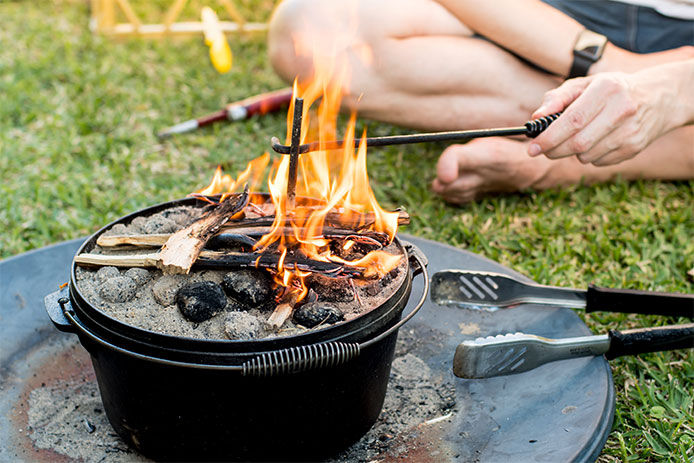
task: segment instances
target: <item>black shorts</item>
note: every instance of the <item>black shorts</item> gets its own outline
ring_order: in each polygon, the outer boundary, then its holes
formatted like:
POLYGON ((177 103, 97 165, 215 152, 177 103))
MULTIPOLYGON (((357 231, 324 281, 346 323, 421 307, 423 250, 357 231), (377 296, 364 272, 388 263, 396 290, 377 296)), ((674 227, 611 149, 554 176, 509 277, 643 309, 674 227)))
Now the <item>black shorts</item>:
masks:
POLYGON ((543 1, 568 15, 583 25, 588 29, 606 36, 610 42, 621 48, 638 53, 648 53, 666 50, 688 45, 694 45, 694 21, 669 17, 663 15, 651 8, 607 0, 543 0, 543 1))

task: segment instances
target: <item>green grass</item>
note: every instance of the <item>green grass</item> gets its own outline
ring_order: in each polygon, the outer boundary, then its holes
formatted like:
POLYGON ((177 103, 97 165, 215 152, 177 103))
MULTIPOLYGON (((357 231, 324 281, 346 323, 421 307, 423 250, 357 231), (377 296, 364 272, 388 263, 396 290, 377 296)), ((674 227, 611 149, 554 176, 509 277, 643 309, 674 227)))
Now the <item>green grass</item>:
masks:
MULTIPOLYGON (((235 63, 231 73, 220 77, 212 68, 200 38, 165 41, 111 41, 88 32, 88 12, 83 2, 0 2, 0 207, 0 258, 56 242, 86 235, 107 222, 139 208, 184 195, 207 182, 217 163, 234 172, 268 148, 270 134, 284 134, 284 115, 274 115, 241 123, 220 125, 162 143, 153 136, 155 130, 216 109, 229 101, 283 86, 269 66, 262 37, 233 40, 235 63)), ((445 204, 428 190, 441 145, 383 149, 368 159, 373 188, 385 207, 405 206, 414 216, 407 232, 468 249, 513 268, 544 284, 584 287, 590 282, 605 286, 694 293, 694 279, 686 274, 694 265, 694 182, 665 183, 655 182, 618 183, 488 198, 460 208, 445 204)), ((691 392, 694 387, 694 356, 688 351, 623 358, 612 362, 618 403, 614 427, 600 461, 691 461, 694 457, 694 415, 691 392)), ((612 329, 667 324, 677 320, 656 317, 599 313, 583 318, 596 334, 612 329)), ((389 134, 400 129, 382 124, 368 123, 370 135, 389 134)), ((258 12, 248 0, 245 8, 258 12)))

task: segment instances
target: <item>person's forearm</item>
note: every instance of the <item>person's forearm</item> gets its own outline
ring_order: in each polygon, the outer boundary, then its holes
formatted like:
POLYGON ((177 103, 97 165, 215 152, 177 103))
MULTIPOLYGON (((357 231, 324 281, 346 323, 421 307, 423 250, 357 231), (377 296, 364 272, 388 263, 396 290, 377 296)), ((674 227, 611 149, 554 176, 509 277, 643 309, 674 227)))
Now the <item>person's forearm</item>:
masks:
POLYGON ((651 98, 657 101, 658 112, 657 116, 663 120, 661 132, 658 136, 676 128, 694 124, 694 59, 683 61, 663 64, 642 70, 636 73, 632 74, 633 78, 631 84, 634 93, 638 92, 651 94, 651 98))
MULTIPOLYGON (((682 112, 681 117, 684 122, 682 125, 690 125, 694 124, 694 59, 690 59, 679 63, 674 63, 662 66, 665 68, 672 68, 672 72, 677 73, 678 76, 680 101, 682 106, 681 110, 682 112)), ((664 69, 666 73, 670 69, 664 69)))
POLYGON ((471 29, 490 40, 548 71, 563 76, 567 76, 573 60, 573 49, 576 38, 584 26, 563 13, 537 0, 495 0, 491 1, 467 0, 437 0, 471 29))

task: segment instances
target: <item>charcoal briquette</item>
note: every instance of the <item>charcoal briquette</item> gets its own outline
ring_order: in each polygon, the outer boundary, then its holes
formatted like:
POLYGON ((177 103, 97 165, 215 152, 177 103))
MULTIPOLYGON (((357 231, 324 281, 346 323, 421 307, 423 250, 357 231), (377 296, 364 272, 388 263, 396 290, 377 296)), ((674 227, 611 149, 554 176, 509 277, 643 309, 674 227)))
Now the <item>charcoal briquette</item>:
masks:
POLYGON ((142 231, 147 234, 166 233, 173 233, 178 230, 178 226, 173 220, 166 218, 159 214, 155 214, 147 219, 141 226, 142 231))
POLYGON ((176 295, 175 301, 179 309, 185 318, 193 322, 199 323, 209 319, 224 309, 227 303, 227 300, 223 290, 218 284, 210 281, 201 281, 187 284, 180 288, 176 295))
POLYGON ((255 339, 261 337, 263 333, 263 326, 258 318, 246 312, 231 312, 226 315, 224 326, 225 333, 229 339, 235 340, 238 339, 255 339))
POLYGON ((321 302, 312 302, 304 304, 296 309, 295 310, 293 316, 293 321, 296 323, 308 328, 314 327, 320 324, 331 324, 336 323, 344 319, 344 314, 335 306, 321 302))
POLYGON ((345 279, 335 279, 314 274, 310 278, 310 288, 315 294, 318 300, 332 302, 350 302, 354 300, 354 291, 349 281, 345 279))
POLYGON ((228 312, 234 312, 247 311, 251 309, 249 306, 242 304, 234 299, 234 298, 229 297, 227 305, 225 310, 228 312))
POLYGON ((174 304, 176 295, 179 289, 184 284, 184 280, 188 277, 185 275, 180 275, 163 275, 153 284, 151 291, 154 298, 159 304, 166 307, 174 304))
POLYGON ((103 280, 98 289, 101 296, 104 300, 111 302, 127 302, 134 298, 137 290, 137 286, 131 278, 123 276, 116 276, 103 280))
POLYGON ((143 268, 135 268, 137 267, 128 269, 125 273, 124 276, 131 278, 138 286, 144 285, 145 283, 149 282, 152 277, 150 273, 147 269, 143 268))
POLYGON ((273 302, 273 283, 269 274, 262 270, 237 270, 239 271, 230 272, 225 275, 222 282, 222 286, 227 295, 243 305, 252 308, 268 308, 273 302))
POLYGON ((96 278, 99 282, 103 282, 111 278, 120 276, 120 272, 119 272, 118 268, 111 266, 107 266, 105 267, 101 267, 95 274, 96 278))

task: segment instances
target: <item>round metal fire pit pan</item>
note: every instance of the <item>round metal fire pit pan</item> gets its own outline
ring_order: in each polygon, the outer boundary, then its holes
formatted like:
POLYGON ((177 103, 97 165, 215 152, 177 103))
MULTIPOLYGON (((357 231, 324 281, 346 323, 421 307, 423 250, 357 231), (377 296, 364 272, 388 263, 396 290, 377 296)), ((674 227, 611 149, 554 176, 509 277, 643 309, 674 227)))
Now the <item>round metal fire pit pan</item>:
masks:
MULTIPOLYGON (((608 363, 603 357, 567 360, 552 363, 522 374, 479 380, 465 380, 453 377, 451 367, 455 346, 464 339, 518 331, 553 337, 579 336, 591 333, 572 310, 527 305, 508 310, 491 313, 437 306, 429 302, 406 328, 407 350, 425 361, 434 376, 440 375, 454 382, 457 405, 452 416, 434 425, 422 426, 400 437, 402 443, 379 459, 386 461, 425 460, 446 462, 551 461, 595 462, 610 431, 614 413, 614 389, 608 363)), ((75 253, 85 240, 78 239, 35 250, 0 262, 0 418, 0 460, 32 462, 72 461, 58 443, 69 438, 71 430, 59 428, 47 442, 40 439, 49 431, 47 422, 28 429, 27 415, 30 393, 49 387, 81 387, 95 383, 92 368, 74 336, 57 332, 46 315, 42 298, 69 280, 69 267, 75 253)), ((451 268, 519 274, 483 257, 443 244, 404 235, 428 256, 430 272, 451 268)), ((102 454, 105 463, 123 460, 124 444, 108 444, 98 431, 84 436, 80 445, 105 449, 102 454)), ((79 412, 93 423, 104 423, 102 415, 89 408, 79 412)), ((422 283, 415 280, 412 291, 420 291, 422 283)), ((411 309, 415 301, 410 301, 405 311, 411 309)))

